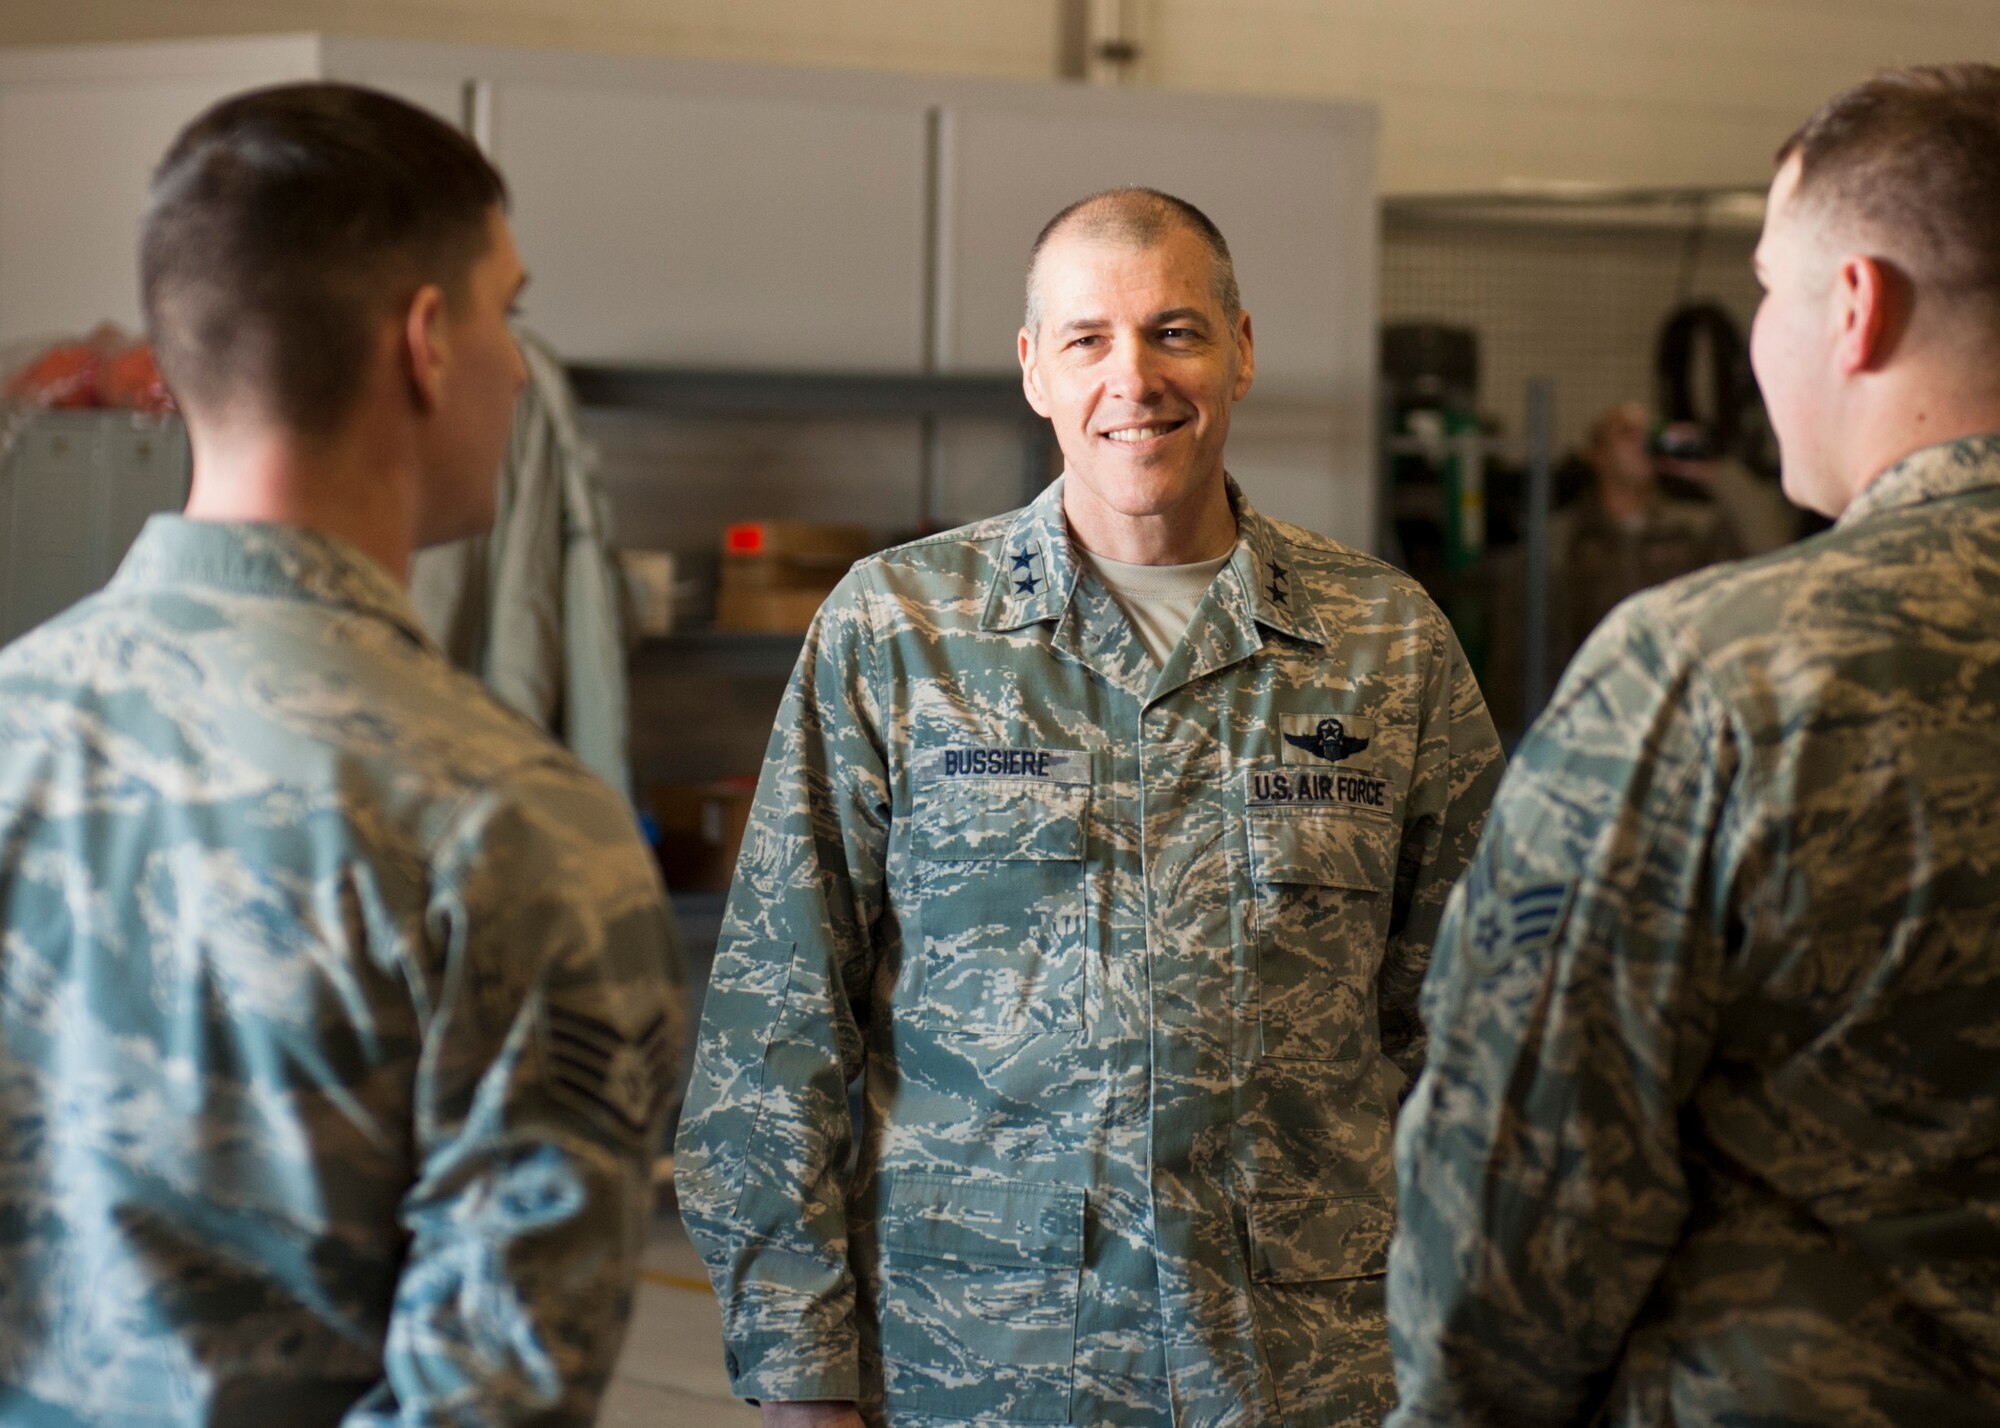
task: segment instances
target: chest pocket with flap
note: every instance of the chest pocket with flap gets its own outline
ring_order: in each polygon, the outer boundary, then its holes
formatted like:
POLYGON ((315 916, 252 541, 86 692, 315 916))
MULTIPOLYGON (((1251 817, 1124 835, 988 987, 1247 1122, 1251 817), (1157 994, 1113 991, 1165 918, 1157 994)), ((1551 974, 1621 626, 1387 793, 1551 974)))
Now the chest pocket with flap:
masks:
POLYGON ((907 997, 910 1018, 919 1024, 981 1038, 1008 1038, 1036 1032, 1073 1031, 1078 1024, 1088 943, 1084 873, 1090 785, 1034 779, 960 777, 920 785, 912 809, 913 916, 906 919, 907 997))
POLYGON ((1260 1050, 1262 1056, 1301 1060, 1345 1061, 1361 1055, 1371 1043, 1370 1020, 1374 1013, 1374 980, 1387 935, 1397 836, 1396 825, 1388 819, 1339 808, 1251 806, 1247 811, 1256 936, 1260 1050))

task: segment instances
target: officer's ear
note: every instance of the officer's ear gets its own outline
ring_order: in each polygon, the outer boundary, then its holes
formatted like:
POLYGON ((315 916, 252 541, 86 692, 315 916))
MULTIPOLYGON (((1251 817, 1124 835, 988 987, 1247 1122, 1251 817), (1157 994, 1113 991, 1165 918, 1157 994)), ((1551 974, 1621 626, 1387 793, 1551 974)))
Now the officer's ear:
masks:
POLYGON ((1255 368, 1253 335, 1250 315, 1246 312, 1238 315, 1235 335, 1239 352, 1240 367, 1232 398, 1239 401, 1248 394, 1252 384, 1255 368))
POLYGON ((442 289, 435 283, 422 286, 412 298, 404 313, 397 347, 409 380, 412 396, 419 410, 427 412, 434 410, 442 403, 447 357, 444 335, 446 304, 442 289))
POLYGON ((1017 334, 1017 357, 1021 367, 1024 393, 1031 408, 1040 416, 1049 419, 1051 412, 1042 385, 1035 334, 1025 325, 1017 334))

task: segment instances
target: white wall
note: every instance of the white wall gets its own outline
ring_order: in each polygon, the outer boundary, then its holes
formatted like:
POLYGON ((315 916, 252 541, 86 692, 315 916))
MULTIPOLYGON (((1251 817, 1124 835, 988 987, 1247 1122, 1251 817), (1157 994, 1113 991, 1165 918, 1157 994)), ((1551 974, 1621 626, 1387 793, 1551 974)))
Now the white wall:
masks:
MULTIPOLYGON (((1829 93, 1889 63, 2000 57, 2000 9, 1990 0, 1398 0, 1123 0, 1141 54, 1131 81, 1171 89, 1374 100, 1383 110, 1382 186, 1387 193, 1489 189, 1514 181, 1580 180, 1653 185, 1762 182, 1774 147, 1829 93)), ((6 0, 0 7, 0 44, 308 30, 1031 78, 1050 78, 1058 70, 1058 0, 170 0, 6 0)))
POLYGON ((572 48, 784 63, 933 71, 1037 79, 1053 77, 1058 59, 1054 0, 6 0, 0 7, 0 44, 43 44, 68 41, 308 31, 516 46, 572 48))
POLYGON ((1683 301, 1712 301, 1725 308, 1746 335, 1759 295, 1750 264, 1757 231, 1739 226, 1715 227, 1695 236, 1687 226, 1648 228, 1542 222, 1477 222, 1459 216, 1423 221, 1392 213, 1382 234, 1381 322, 1439 322, 1474 329, 1480 336, 1480 408, 1516 437, 1524 430, 1527 381, 1538 376, 1555 383, 1555 435, 1559 451, 1579 447, 1593 418, 1615 403, 1633 399, 1654 404, 1654 354, 1661 323, 1683 301))

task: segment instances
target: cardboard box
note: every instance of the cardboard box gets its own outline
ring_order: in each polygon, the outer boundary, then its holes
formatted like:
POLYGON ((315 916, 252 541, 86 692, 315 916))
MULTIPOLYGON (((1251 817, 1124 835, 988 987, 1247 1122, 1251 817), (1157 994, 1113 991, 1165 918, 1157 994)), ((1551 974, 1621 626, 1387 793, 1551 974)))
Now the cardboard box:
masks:
MULTIPOLYGON (((815 592, 822 597, 836 585, 854 561, 871 552, 878 544, 864 527, 792 521, 743 522, 726 529, 719 586, 722 592, 815 592)), ((802 601, 736 603, 740 623, 726 624, 718 617, 721 628, 802 630, 805 624, 794 615, 802 601)))
POLYGON ((750 633, 804 633, 833 586, 800 589, 737 589, 726 587, 718 593, 716 608, 716 628, 727 631, 750 633))
POLYGON ((723 559, 720 575, 720 589, 725 591, 806 590, 830 591, 851 566, 852 562, 844 559, 836 563, 777 556, 744 557, 732 556, 723 559))
POLYGON ((651 788, 648 803, 659 833, 658 856, 666 886, 675 891, 726 891, 732 878, 753 801, 756 779, 745 777, 695 784, 657 784, 651 788))
POLYGON ((724 536, 724 555, 731 557, 774 557, 797 561, 836 564, 842 568, 876 549, 876 542, 868 528, 850 525, 781 520, 741 522, 727 527, 724 536))

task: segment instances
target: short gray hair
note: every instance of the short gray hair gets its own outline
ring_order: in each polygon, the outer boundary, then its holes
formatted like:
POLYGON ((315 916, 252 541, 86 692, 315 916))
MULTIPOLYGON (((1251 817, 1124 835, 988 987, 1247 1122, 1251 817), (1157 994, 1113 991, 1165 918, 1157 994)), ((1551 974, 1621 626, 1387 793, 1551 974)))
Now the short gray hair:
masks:
POLYGON ((1100 191, 1066 206, 1045 224, 1032 245, 1026 280, 1024 324, 1031 334, 1038 331, 1041 316, 1037 277, 1041 254, 1053 239, 1072 229, 1092 239, 1120 242, 1141 249, 1154 245, 1176 230, 1193 233, 1207 249, 1211 258, 1213 292, 1232 331, 1242 312, 1240 294, 1229 246, 1215 223, 1194 204, 1156 189, 1132 186, 1100 191))

